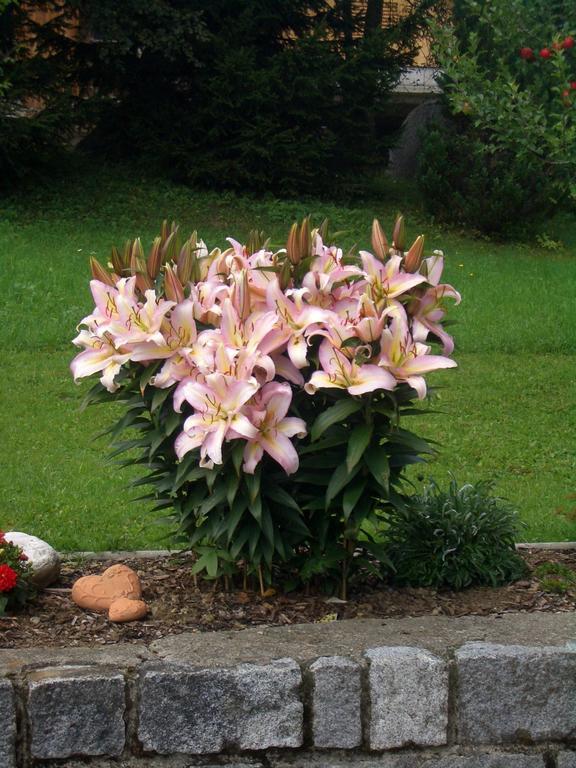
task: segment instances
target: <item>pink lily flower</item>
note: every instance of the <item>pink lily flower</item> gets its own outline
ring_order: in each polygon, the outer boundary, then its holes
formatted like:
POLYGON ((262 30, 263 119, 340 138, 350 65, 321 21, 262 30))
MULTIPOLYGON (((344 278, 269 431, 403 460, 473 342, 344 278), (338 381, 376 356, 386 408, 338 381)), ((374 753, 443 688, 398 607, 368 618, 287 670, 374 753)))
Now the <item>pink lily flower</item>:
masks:
POLYGON ((439 250, 434 251, 434 255, 424 260, 421 267, 421 270, 426 277, 426 281, 432 286, 436 286, 438 285, 442 275, 444 267, 444 259, 443 252, 439 250))
POLYGON ((368 252, 362 250, 360 254, 364 270, 369 287, 369 295, 378 307, 385 306, 389 301, 405 293, 414 287, 426 281, 424 275, 407 273, 402 270, 402 257, 398 255, 391 256, 384 264, 368 252))
POLYGON ((457 366, 455 361, 442 356, 428 354, 431 347, 415 341, 411 336, 405 312, 403 308, 392 316, 390 326, 383 331, 380 342, 381 349, 378 365, 390 371, 397 380, 407 382, 417 393, 419 399, 424 399, 427 390, 426 382, 422 374, 435 370, 457 366))
POLYGON ((176 389, 174 395, 174 409, 180 411, 184 400, 194 407, 195 412, 185 420, 182 431, 175 440, 175 450, 179 460, 191 450, 200 447, 200 466, 209 468, 222 463, 222 443, 232 435, 255 440, 259 431, 240 410, 259 388, 256 380, 238 381, 217 373, 208 375, 205 383, 196 382, 189 380, 183 381, 176 389))
POLYGON ((310 329, 321 323, 330 323, 334 316, 330 311, 306 304, 303 298, 309 294, 306 288, 284 292, 280 288, 278 280, 274 280, 268 287, 267 298, 268 307, 275 310, 277 316, 281 323, 281 327, 276 330, 272 330, 264 340, 262 346, 262 351, 274 351, 287 342, 287 352, 290 359, 297 368, 303 368, 308 365, 307 356, 307 339, 310 329))
POLYGON ((388 372, 377 365, 369 364, 358 364, 355 360, 351 360, 340 350, 334 346, 326 339, 320 344, 319 357, 323 370, 314 372, 304 388, 308 394, 314 394, 318 388, 334 388, 345 389, 353 395, 359 395, 379 389, 391 391, 396 387, 396 379, 388 372))
POLYGON ((70 367, 75 381, 98 372, 103 372, 99 382, 110 392, 116 391, 119 385, 114 380, 124 363, 131 359, 131 352, 120 352, 107 336, 99 337, 86 330, 82 330, 72 343, 78 346, 85 347, 84 351, 79 353, 72 362, 70 367))
POLYGON ((416 308, 412 321, 412 334, 415 341, 424 342, 430 332, 440 339, 443 345, 443 353, 448 356, 454 351, 454 342, 452 338, 441 326, 441 322, 446 314, 446 310, 442 303, 445 297, 453 298, 458 305, 462 299, 460 295, 451 285, 443 284, 429 288, 421 298, 415 300, 416 308))
POLYGON ((307 432, 304 420, 293 417, 286 417, 292 398, 292 393, 289 385, 271 381, 263 387, 254 399, 254 403, 246 406, 245 411, 257 430, 256 437, 248 439, 244 452, 243 470, 252 475, 265 452, 281 465, 287 474, 292 474, 298 469, 299 459, 295 448, 289 438, 294 437, 304 437, 307 432))

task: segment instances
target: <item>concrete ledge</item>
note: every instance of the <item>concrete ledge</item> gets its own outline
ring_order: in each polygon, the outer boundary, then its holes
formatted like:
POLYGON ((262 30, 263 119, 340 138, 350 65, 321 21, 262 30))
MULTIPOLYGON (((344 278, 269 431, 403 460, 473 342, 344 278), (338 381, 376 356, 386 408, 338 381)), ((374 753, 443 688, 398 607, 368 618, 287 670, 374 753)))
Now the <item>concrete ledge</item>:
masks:
POLYGON ((361 620, 227 633, 203 633, 167 638, 149 647, 0 651, 0 768, 90 768, 180 768, 207 767, 302 768, 576 768, 576 650, 567 645, 576 635, 575 614, 509 614, 502 617, 460 618, 436 617, 383 621, 361 620))

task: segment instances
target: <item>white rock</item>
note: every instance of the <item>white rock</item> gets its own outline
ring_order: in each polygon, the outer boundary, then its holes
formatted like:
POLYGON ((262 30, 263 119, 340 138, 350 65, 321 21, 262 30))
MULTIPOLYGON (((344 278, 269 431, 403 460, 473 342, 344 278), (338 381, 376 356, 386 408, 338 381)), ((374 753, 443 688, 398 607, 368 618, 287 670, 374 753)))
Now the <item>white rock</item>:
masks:
POLYGON ((61 560, 57 551, 47 543, 39 538, 22 532, 11 531, 5 534, 5 539, 20 547, 27 556, 31 565, 33 574, 32 579, 33 583, 40 587, 45 587, 57 580, 60 574, 61 560))

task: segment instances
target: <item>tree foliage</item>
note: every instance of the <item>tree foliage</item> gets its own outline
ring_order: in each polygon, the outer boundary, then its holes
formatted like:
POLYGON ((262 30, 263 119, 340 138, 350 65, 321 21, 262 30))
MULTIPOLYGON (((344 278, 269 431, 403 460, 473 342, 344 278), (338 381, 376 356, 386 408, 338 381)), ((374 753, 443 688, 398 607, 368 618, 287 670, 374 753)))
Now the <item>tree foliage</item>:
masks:
POLYGON ((576 42, 576 5, 563 0, 552 3, 543 0, 462 0, 456 4, 453 25, 433 26, 436 55, 441 72, 446 106, 451 119, 445 142, 450 142, 453 131, 457 134, 454 150, 457 165, 466 165, 466 154, 474 176, 473 186, 482 191, 487 208, 493 207, 499 199, 502 203, 502 214, 497 222, 489 211, 483 211, 478 222, 473 219, 482 200, 470 198, 470 173, 456 177, 453 167, 443 167, 436 157, 432 145, 439 139, 429 137, 424 155, 423 188, 430 207, 434 213, 446 212, 451 217, 485 230, 504 232, 519 215, 533 216, 576 201, 576 42), (446 171, 451 183, 440 191, 430 180, 446 171), (511 204, 507 207, 504 189, 516 187, 511 204))
MULTIPOLYGON (((421 34, 439 5, 439 0, 415 0, 401 22, 384 30, 374 23, 379 7, 373 0, 364 7, 342 0, 281 0, 272 4, 263 0, 191 0, 155 0, 144 4, 134 0, 118 3, 113 0, 58 0, 34 5, 34 15, 27 5, 12 4, 1 14, 0 37, 6 56, 6 74, 11 85, 9 98, 2 102, 3 117, 8 116, 14 140, 30 145, 29 134, 34 129, 47 149, 82 135, 88 148, 104 156, 137 156, 182 180, 213 186, 294 193, 335 187, 383 162, 387 140, 376 129, 375 119, 402 71, 413 59, 421 34)), ((15 163, 16 148, 13 144, 4 161, 15 163)))

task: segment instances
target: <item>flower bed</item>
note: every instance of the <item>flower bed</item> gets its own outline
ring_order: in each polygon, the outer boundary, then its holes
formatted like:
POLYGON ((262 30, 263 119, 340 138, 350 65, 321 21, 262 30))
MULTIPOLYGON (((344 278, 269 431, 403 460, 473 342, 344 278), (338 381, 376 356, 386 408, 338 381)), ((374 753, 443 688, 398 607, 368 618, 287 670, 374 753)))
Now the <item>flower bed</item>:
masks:
POLYGON ((104 614, 83 611, 70 601, 69 588, 79 576, 102 572, 112 561, 64 562, 62 578, 55 588, 40 592, 36 600, 23 610, 0 621, 3 648, 20 648, 32 645, 67 647, 98 644, 151 642, 159 637, 190 631, 239 630, 249 627, 290 626, 305 623, 327 623, 356 618, 386 618, 408 616, 480 616, 522 611, 530 612, 573 611, 576 599, 576 583, 570 583, 569 576, 563 578, 545 573, 549 566, 557 567, 566 574, 573 573, 576 581, 576 552, 546 551, 524 552, 523 556, 532 571, 526 578, 508 586, 496 588, 484 587, 459 591, 366 586, 353 592, 346 603, 323 594, 292 593, 285 595, 271 592, 262 598, 255 580, 249 593, 240 589, 228 592, 213 588, 214 584, 201 581, 196 585, 191 570, 192 558, 175 556, 124 561, 138 572, 143 585, 143 596, 152 609, 146 621, 127 624, 111 624, 104 614))

